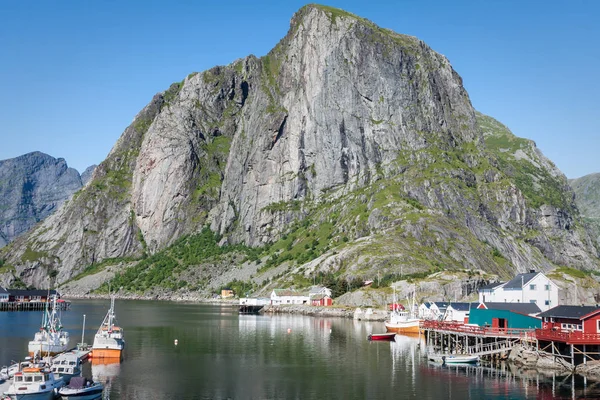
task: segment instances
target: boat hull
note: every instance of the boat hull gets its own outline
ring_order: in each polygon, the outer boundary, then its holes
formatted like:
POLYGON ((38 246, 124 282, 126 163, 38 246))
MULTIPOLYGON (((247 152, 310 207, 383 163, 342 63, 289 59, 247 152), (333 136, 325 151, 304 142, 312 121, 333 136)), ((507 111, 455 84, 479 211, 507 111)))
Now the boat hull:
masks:
POLYGON ((117 360, 121 358, 122 353, 122 349, 98 348, 92 348, 91 358, 96 359, 115 359, 117 360))
POLYGON ((480 360, 478 356, 464 355, 450 355, 430 354, 428 357, 431 361, 438 362, 449 365, 452 364, 471 364, 476 363, 480 360))
POLYGON ((84 390, 79 391, 75 390, 60 390, 59 394, 63 400, 75 399, 80 400, 92 400, 100 398, 103 391, 103 386, 98 386, 100 387, 96 387, 84 390))
POLYGON ((12 400, 54 400, 55 396, 54 390, 40 393, 33 393, 5 394, 12 400))
POLYGON ((42 343, 30 342, 28 348, 28 352, 30 357, 34 357, 36 353, 45 356, 47 355, 54 356, 64 352, 68 349, 68 345, 52 345, 54 344, 49 345, 46 343, 42 343))
POLYGON ((410 322, 401 322, 397 323, 385 322, 386 330, 388 332, 392 332, 402 334, 419 334, 419 321, 410 322))
POLYGON ((396 333, 394 332, 389 332, 391 333, 377 334, 372 334, 368 335, 368 340, 375 341, 391 341, 395 340, 396 333))

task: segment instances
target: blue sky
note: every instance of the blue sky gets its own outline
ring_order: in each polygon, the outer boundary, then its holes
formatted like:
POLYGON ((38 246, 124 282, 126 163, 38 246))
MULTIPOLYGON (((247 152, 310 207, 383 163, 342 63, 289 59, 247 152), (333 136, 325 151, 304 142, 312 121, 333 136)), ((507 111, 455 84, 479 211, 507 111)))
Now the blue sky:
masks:
MULTIPOLYGON (((0 1, 0 159, 10 158, 35 150, 66 159, 69 165, 81 171, 88 165, 101 162, 134 116, 154 95, 193 72, 228 63, 249 54, 264 55, 286 34, 292 14, 306 3, 297 1, 228 1, 213 2, 191 1, 166 2, 162 1, 15 1, 0 1)), ((544 153, 570 178, 600 171, 600 130, 598 126, 600 49, 600 1, 447 1, 410 0, 384 1, 332 1, 325 4, 345 9, 395 31, 416 36, 447 57, 460 75, 476 109, 503 122, 517 135, 534 140, 544 153)))

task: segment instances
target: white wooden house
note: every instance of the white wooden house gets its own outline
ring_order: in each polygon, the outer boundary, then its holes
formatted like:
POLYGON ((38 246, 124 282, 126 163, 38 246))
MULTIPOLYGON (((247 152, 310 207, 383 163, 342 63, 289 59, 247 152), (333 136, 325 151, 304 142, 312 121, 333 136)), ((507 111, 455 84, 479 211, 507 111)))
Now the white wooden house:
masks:
POLYGON ((502 303, 531 303, 536 304, 543 312, 558 305, 558 286, 543 273, 531 270, 527 273, 518 274, 515 278, 507 282, 500 282, 488 285, 479 289, 479 303, 493 302, 502 303))
POLYGON ((310 296, 306 293, 298 292, 288 289, 274 289, 271 294, 270 298, 273 305, 288 304, 310 304, 310 296))
POLYGON ((9 300, 9 292, 4 288, 0 287, 0 302, 8 302, 9 300))

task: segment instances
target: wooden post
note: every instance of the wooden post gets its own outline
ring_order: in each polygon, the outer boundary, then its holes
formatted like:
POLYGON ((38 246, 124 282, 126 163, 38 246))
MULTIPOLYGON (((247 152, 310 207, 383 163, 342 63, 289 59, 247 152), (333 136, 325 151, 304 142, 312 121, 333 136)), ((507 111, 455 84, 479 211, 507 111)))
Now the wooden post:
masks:
POLYGON ((575 365, 574 358, 574 349, 573 344, 570 345, 571 359, 571 364, 574 368, 575 365))
POLYGON ((584 343, 583 348, 583 364, 586 365, 587 354, 586 351, 586 346, 584 343))

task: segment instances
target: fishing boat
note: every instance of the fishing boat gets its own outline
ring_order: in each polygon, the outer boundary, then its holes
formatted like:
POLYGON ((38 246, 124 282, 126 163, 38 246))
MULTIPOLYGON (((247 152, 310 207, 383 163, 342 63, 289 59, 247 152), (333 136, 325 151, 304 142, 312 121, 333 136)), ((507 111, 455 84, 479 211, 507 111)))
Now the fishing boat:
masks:
POLYGON ((61 396, 63 400, 70 400, 74 399, 81 400, 89 400, 98 399, 101 395, 104 389, 104 385, 102 383, 89 380, 84 377, 73 377, 68 385, 59 389, 58 394, 61 396))
POLYGON ((95 359, 101 359, 105 358, 112 359, 120 359, 125 345, 124 335, 122 328, 118 327, 114 310, 114 295, 111 299, 111 305, 103 321, 94 338, 94 341, 92 347, 92 357, 95 359))
POLYGON ((62 379, 67 385, 71 380, 72 378, 81 375, 81 362, 78 353, 75 351, 70 351, 65 353, 62 353, 56 357, 52 360, 51 369, 55 376, 62 379))
POLYGON ((54 399, 58 389, 64 386, 64 381, 56 376, 48 369, 41 367, 27 367, 14 374, 13 380, 9 388, 4 394, 8 396, 11 400, 49 400, 54 399))
POLYGON ((57 296, 52 296, 52 308, 50 312, 49 307, 49 303, 46 303, 46 308, 43 315, 41 329, 35 333, 34 338, 28 345, 29 356, 34 357, 36 354, 41 357, 48 355, 52 356, 63 352, 67 350, 69 345, 69 333, 63 329, 57 310, 57 296))
POLYGON ((395 340, 396 333, 394 332, 388 332, 386 333, 372 333, 368 335, 367 339, 371 341, 391 341, 395 340))
MULTIPOLYGON (((384 322, 386 327, 387 332, 391 332, 403 334, 418 334, 419 332, 420 320, 415 316, 414 311, 415 307, 414 302, 414 291, 413 294, 413 299, 411 303, 410 310, 398 309, 393 309, 390 313, 389 319, 384 322)), ((395 297, 393 302, 396 303, 395 297)))

